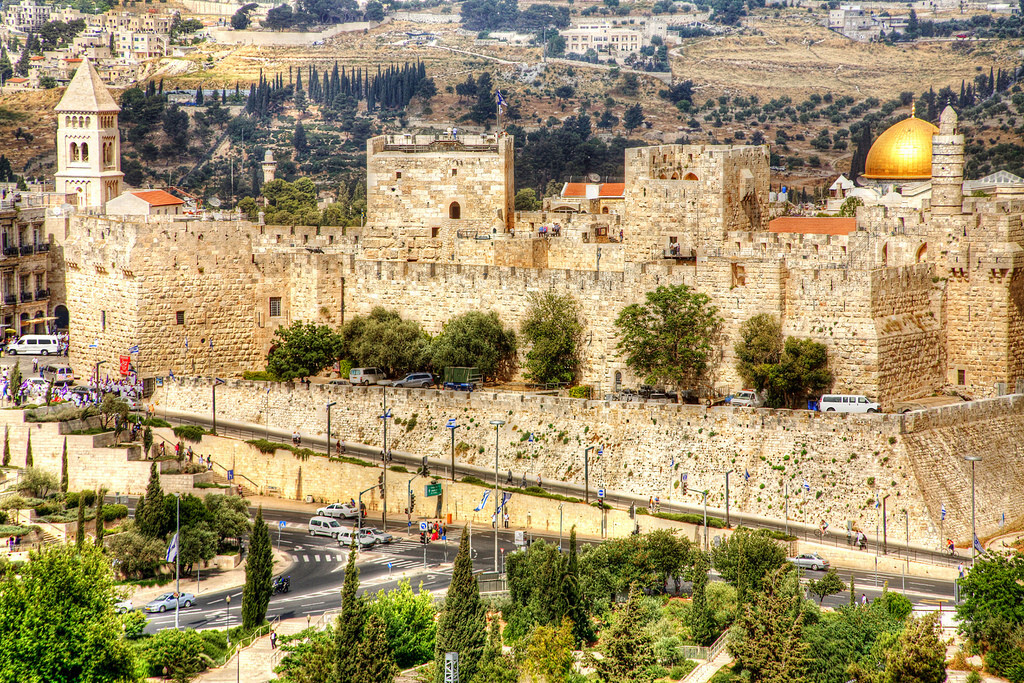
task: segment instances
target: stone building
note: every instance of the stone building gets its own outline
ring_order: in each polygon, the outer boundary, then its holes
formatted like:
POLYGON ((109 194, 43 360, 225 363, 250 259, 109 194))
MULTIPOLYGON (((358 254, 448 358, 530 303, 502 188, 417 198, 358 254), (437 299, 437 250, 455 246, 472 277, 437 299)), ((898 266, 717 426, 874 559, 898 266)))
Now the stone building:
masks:
POLYGON ((893 183, 930 182, 929 191, 914 201, 861 207, 855 220, 832 222, 809 218, 769 222, 767 146, 661 145, 626 150, 625 178, 615 212, 603 213, 604 204, 581 201, 555 212, 514 212, 513 143, 509 136, 383 135, 368 140, 366 226, 348 230, 254 225, 238 221, 197 221, 175 216, 54 218, 64 253, 74 352, 86 361, 111 360, 138 343, 144 374, 233 373, 260 368, 278 326, 301 320, 337 325, 378 305, 396 309, 435 335, 452 316, 471 310, 496 310, 507 324, 517 327, 529 310, 531 294, 554 290, 573 294, 580 303, 587 327, 582 378, 601 395, 638 384, 618 353, 615 320, 621 310, 660 285, 685 284, 709 295, 723 320, 721 351, 709 383, 719 393, 740 388, 733 350, 740 325, 759 312, 778 316, 785 334, 817 340, 828 346, 836 391, 869 395, 887 406, 946 388, 977 398, 1006 392, 1024 379, 1023 202, 1019 189, 995 184, 987 197, 963 197, 963 143, 953 109, 946 109, 936 132, 910 120, 882 137, 870 159, 893 183), (911 169, 900 157, 910 129, 915 156, 911 169), (539 227, 558 223, 557 236, 539 227))

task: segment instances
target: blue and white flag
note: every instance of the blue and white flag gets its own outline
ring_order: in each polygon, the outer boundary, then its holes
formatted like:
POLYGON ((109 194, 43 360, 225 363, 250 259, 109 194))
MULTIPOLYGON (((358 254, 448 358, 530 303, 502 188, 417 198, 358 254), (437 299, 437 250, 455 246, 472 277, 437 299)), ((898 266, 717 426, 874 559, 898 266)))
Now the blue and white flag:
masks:
POLYGON ((811 488, 809 483, 805 480, 803 482, 803 486, 807 492, 810 492, 811 488))
POLYGON ((670 467, 674 467, 674 456, 675 455, 671 456, 670 465, 670 467))
POLYGON ((138 345, 133 345, 128 349, 128 353, 131 354, 138 354, 140 353, 140 349, 138 345))
POLYGON ((985 551, 979 539, 975 533, 974 538, 974 548, 979 554, 983 554, 985 551))
POLYGON ((473 510, 475 511, 482 511, 486 504, 489 498, 490 490, 486 490, 483 495, 480 505, 473 510))
POLYGON ((176 533, 172 538, 166 554, 166 561, 169 562, 175 561, 178 555, 178 534, 176 533))
POLYGON ((528 441, 529 443, 533 443, 535 440, 532 432, 530 433, 529 434, 528 441))
POLYGON ((1002 527, 1005 526, 1005 512, 1003 512, 1002 515, 1000 526, 1002 527))
POLYGON ((512 494, 507 492, 503 492, 502 500, 498 508, 499 515, 503 510, 506 504, 512 496, 512 494))
POLYGON ((749 470, 746 470, 745 468, 745 473, 744 475, 745 481, 749 481, 750 477, 750 475, 749 470))
POLYGON ((97 338, 93 343, 88 345, 88 348, 97 348, 99 345, 99 341, 97 338))
POLYGON ((505 101, 502 95, 499 90, 496 90, 496 101, 498 106, 501 107, 507 106, 505 101))
POLYGON ((941 521, 945 521, 947 512, 945 507, 943 503, 941 510, 941 521))
POLYGON ((880 506, 880 500, 876 499, 878 498, 876 496, 875 505, 876 511, 880 506))
POLYGON ((173 371, 174 370, 169 369, 169 378, 172 380, 176 379, 175 378, 173 371))
POLYGON ((185 338, 184 346, 186 350, 187 350, 189 346, 189 342, 188 338, 185 338))

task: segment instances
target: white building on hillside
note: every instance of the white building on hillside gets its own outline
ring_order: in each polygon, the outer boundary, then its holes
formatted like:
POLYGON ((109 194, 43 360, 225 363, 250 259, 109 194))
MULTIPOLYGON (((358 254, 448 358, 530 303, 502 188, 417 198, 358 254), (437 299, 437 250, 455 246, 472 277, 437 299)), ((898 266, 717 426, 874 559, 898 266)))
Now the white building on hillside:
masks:
POLYGON ((665 21, 650 19, 642 20, 603 20, 587 22, 560 32, 566 43, 566 52, 578 54, 583 54, 592 49, 599 53, 628 55, 637 52, 643 47, 650 44, 654 35, 664 40, 667 34, 667 25, 665 21))

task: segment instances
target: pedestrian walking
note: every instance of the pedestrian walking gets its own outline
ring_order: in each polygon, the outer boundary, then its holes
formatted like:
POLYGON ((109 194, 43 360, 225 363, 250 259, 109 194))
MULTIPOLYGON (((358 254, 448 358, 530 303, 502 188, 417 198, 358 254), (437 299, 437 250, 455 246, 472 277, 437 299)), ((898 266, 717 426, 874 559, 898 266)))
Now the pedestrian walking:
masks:
POLYGON ((964 580, 965 576, 965 567, 963 562, 960 562, 958 566, 959 578, 964 580))
POLYGON ((276 631, 272 630, 270 634, 270 640, 272 649, 276 649, 277 637, 278 637, 276 631))
POLYGON ((860 602, 861 606, 866 606, 868 603, 868 599, 867 599, 865 594, 863 592, 860 599, 860 602))

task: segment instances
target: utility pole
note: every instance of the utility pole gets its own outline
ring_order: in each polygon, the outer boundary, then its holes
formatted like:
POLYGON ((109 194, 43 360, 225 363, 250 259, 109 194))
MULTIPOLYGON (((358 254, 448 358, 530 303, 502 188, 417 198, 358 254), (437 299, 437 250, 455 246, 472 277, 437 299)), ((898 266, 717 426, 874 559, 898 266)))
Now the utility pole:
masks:
POLYGON ((446 426, 451 431, 451 481, 455 483, 456 477, 455 445, 455 431, 459 426, 454 418, 448 420, 446 426))
POLYGON ((494 570, 495 574, 499 574, 499 566, 498 531, 500 527, 499 512, 499 499, 501 495, 501 491, 498 470, 499 448, 499 434, 500 426, 505 424, 505 420, 491 420, 490 422, 495 428, 495 489, 494 536, 494 570))
POLYGON ((382 387, 383 405, 383 412, 380 417, 383 421, 384 425, 383 440, 382 465, 382 488, 381 492, 382 506, 382 524, 385 532, 387 529, 387 505, 386 501, 387 479, 387 468, 389 459, 389 454, 387 448, 387 423, 391 416, 386 405, 386 386, 382 387))
POLYGON ((726 528, 731 528, 730 520, 729 505, 729 476, 734 470, 729 470, 725 472, 725 500, 726 528))
POLYGON ((594 450, 594 446, 589 446, 585 448, 584 457, 585 487, 585 503, 589 505, 589 453, 594 450))

